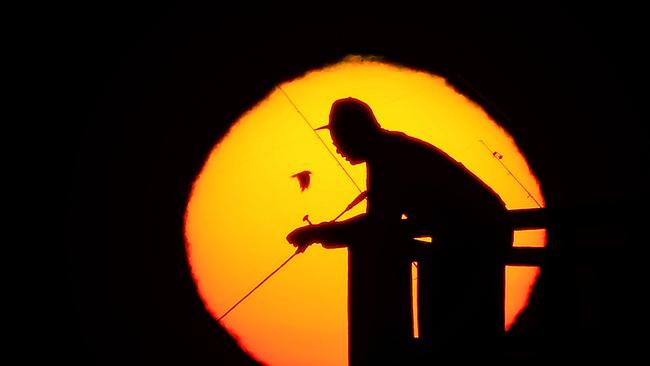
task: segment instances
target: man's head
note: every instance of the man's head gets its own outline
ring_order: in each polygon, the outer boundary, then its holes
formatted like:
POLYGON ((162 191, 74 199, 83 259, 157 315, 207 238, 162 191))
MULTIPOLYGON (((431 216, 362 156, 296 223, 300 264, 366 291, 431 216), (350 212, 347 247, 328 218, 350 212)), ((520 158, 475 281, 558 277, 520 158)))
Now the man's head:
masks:
POLYGON ((331 107, 329 118, 329 124, 320 128, 328 128, 334 143, 337 148, 337 152, 352 164, 358 164, 366 161, 372 149, 376 137, 380 134, 381 128, 374 115, 371 109, 366 103, 354 98, 349 97, 342 99, 336 100, 331 107))

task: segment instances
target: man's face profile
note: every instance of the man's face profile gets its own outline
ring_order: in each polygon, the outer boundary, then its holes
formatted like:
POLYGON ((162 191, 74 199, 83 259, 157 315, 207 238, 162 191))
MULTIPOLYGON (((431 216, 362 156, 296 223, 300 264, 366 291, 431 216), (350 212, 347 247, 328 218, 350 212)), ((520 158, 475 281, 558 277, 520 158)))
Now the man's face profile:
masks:
POLYGON ((368 156, 370 138, 378 131, 379 127, 369 106, 362 101, 352 98, 339 99, 333 104, 330 112, 329 131, 338 154, 345 158, 350 164, 355 165, 365 162, 368 156))
POLYGON ((356 165, 365 162, 365 158, 362 153, 355 148, 353 143, 342 140, 337 138, 335 133, 332 130, 330 133, 332 137, 333 142, 336 147, 336 152, 352 165, 356 165))

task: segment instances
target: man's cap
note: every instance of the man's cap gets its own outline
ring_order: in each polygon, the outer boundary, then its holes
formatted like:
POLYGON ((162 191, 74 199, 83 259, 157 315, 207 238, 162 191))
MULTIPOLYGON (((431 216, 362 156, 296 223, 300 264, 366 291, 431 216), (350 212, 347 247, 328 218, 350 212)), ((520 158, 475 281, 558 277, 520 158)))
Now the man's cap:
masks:
POLYGON ((364 102, 358 99, 350 97, 339 99, 332 104, 329 117, 329 123, 314 129, 316 131, 326 129, 331 129, 332 125, 336 118, 341 118, 341 114, 350 114, 350 112, 356 112, 356 114, 360 113, 364 114, 371 119, 373 124, 378 124, 370 107, 364 102))

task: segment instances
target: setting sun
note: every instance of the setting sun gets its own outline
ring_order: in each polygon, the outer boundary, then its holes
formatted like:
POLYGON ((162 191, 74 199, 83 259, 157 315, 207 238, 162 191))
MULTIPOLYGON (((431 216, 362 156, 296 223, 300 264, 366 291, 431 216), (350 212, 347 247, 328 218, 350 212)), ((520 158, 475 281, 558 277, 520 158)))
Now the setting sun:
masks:
MULTIPOLYGON (((282 83, 237 120, 213 149, 195 182, 187 208, 185 225, 188 257, 199 292, 208 310, 217 319, 296 250, 284 239, 290 231, 305 224, 302 219, 307 214, 313 223, 332 220, 354 199, 365 186, 365 164, 353 165, 336 156, 352 178, 345 175, 331 155, 335 150, 328 132, 315 134, 312 128, 326 124, 332 101, 350 96, 364 101, 371 107, 383 129, 400 131, 433 144, 460 162, 498 193, 509 209, 533 208, 545 205, 540 185, 511 136, 478 105, 457 91, 442 78, 428 73, 361 57, 349 57, 339 63, 306 73, 302 77, 282 83), (311 171, 309 189, 302 190, 293 174, 311 171)), ((220 322, 251 356, 268 365, 347 365, 347 253, 345 249, 328 250, 313 244, 306 252, 297 256, 220 322)), ((530 290, 539 272, 538 267, 506 267, 506 330, 527 303, 530 290)), ((544 246, 546 239, 544 230, 515 232, 514 246, 544 246)), ((364 202, 344 215, 343 219, 365 212, 364 202)))

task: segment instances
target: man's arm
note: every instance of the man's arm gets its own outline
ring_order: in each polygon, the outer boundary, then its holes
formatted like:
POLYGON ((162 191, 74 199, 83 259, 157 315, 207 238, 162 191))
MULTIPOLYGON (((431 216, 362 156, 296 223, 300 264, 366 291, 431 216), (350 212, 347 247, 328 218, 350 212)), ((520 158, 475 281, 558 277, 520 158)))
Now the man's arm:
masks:
POLYGON ((318 224, 301 227, 293 231, 287 236, 287 240, 293 245, 297 247, 301 247, 315 243, 321 243, 323 247, 330 249, 345 247, 367 235, 367 230, 368 226, 366 214, 361 214, 349 219, 339 222, 323 222, 318 224))

